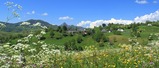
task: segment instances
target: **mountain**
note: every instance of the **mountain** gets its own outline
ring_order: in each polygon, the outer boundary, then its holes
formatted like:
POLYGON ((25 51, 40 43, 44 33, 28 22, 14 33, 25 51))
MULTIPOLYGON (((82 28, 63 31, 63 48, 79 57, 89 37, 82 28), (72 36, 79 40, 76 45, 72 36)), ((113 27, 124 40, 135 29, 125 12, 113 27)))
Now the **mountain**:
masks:
POLYGON ((81 31, 85 29, 82 27, 72 25, 68 25, 68 24, 64 22, 65 23, 63 23, 59 26, 63 27, 61 26, 66 26, 68 30, 76 30, 81 31))
MULTIPOLYGON (((41 26, 48 26, 46 27, 53 26, 51 24, 47 22, 42 20, 37 20, 32 19, 25 21, 25 22, 29 22, 31 26, 32 25, 33 25, 39 22, 40 24, 41 22, 41 26)), ((19 22, 15 24, 20 25, 24 22, 22 22, 19 22)))
MULTIPOLYGON (((46 27, 54 29, 57 29, 59 27, 57 25, 53 25, 47 22, 42 20, 37 20, 31 19, 29 20, 16 23, 11 23, 1 22, 0 20, 0 31, 11 32, 17 32, 28 31, 32 31, 41 29, 41 28, 46 26, 46 27)), ((83 27, 79 27, 72 25, 67 25, 67 23, 64 23, 59 26, 68 26, 66 27, 70 30, 83 30, 84 28, 83 27)))
POLYGON ((29 20, 16 23, 12 23, 0 22, 0 24, 3 24, 1 25, 0 26, 4 25, 2 26, 4 27, 0 27, 0 31, 11 32, 17 32, 28 31, 32 31, 40 29, 45 26, 51 28, 56 29, 57 27, 57 25, 51 25, 51 24, 47 22, 42 20, 37 20, 31 19, 29 20))
POLYGON ((64 26, 69 27, 69 25, 65 22, 63 23, 59 26, 64 26))

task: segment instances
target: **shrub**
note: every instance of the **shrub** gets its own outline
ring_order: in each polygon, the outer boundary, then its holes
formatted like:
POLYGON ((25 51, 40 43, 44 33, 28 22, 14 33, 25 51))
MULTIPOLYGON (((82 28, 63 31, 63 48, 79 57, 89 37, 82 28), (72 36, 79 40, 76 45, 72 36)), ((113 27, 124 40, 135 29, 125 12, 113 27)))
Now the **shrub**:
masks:
POLYGON ((116 37, 113 37, 113 42, 117 42, 117 41, 116 37))
POLYGON ((83 41, 82 36, 78 36, 77 39, 77 43, 81 43, 83 41))
POLYGON ((65 31, 63 34, 64 37, 68 36, 68 35, 65 31))
POLYGON ((62 36, 59 32, 57 35, 56 33, 54 37, 57 39, 62 39, 62 36))
POLYGON ((120 31, 116 31, 116 30, 112 32, 116 35, 121 35, 121 32, 120 31))
POLYGON ((101 32, 97 32, 92 36, 94 37, 92 37, 95 41, 100 42, 101 38, 102 40, 103 34, 101 32))
POLYGON ((55 34, 52 29, 50 32, 50 38, 53 38, 55 34))
POLYGON ((70 35, 71 37, 75 35, 73 33, 69 33, 69 37, 70 35))
POLYGON ((88 35, 86 34, 82 34, 83 37, 86 37, 88 35))
POLYGON ((99 47, 104 47, 104 44, 102 40, 99 44, 99 47))
POLYGON ((37 30, 37 32, 36 30, 34 34, 37 35, 41 33, 41 30, 37 30))
POLYGON ((66 42, 64 44, 64 49, 67 50, 71 50, 69 48, 69 44, 70 43, 66 42))
POLYGON ((68 51, 82 51, 83 49, 83 47, 78 45, 76 45, 76 41, 77 40, 73 39, 72 40, 65 43, 64 44, 64 49, 68 51))
POLYGON ((42 37, 41 36, 39 40, 45 40, 47 38, 43 36, 42 37))
POLYGON ((103 42, 108 42, 109 40, 109 38, 105 36, 102 37, 103 42))

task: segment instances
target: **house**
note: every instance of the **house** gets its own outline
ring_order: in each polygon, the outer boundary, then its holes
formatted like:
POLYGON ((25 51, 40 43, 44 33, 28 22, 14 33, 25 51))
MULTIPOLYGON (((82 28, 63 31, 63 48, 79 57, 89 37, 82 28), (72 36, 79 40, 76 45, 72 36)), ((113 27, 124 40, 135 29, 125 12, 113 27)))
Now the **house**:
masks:
POLYGON ((67 31, 67 33, 72 34, 77 33, 77 31, 76 31, 71 30, 67 31))
POLYGON ((119 29, 116 31, 124 32, 124 30, 123 29, 119 29))
POLYGON ((147 26, 152 26, 152 24, 148 24, 147 26))
POLYGON ((109 30, 108 33, 109 33, 113 32, 109 30))
POLYGON ((106 33, 107 32, 106 29, 102 29, 101 32, 106 33))

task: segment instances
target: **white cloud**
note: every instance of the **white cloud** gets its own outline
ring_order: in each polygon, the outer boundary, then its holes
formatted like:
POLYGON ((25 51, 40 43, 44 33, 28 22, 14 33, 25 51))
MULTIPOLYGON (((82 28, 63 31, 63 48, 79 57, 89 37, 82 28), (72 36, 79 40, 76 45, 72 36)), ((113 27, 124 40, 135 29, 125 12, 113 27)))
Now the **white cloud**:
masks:
POLYGON ((32 14, 35 14, 35 11, 33 9, 32 14))
POLYGON ((94 28, 94 26, 98 26, 97 27, 103 24, 103 23, 107 24, 111 23, 118 24, 116 23, 121 24, 130 24, 135 22, 138 23, 140 22, 145 23, 147 21, 158 21, 159 19, 159 10, 158 10, 153 13, 147 14, 142 16, 138 16, 135 18, 133 19, 135 20, 128 20, 116 19, 112 18, 109 20, 103 20, 89 21, 82 21, 76 25, 79 26, 86 26, 86 28, 94 28))
POLYGON ((92 22, 90 21, 82 21, 78 24, 77 25, 77 26, 81 26, 90 25, 86 27, 89 28, 87 27, 92 28, 94 28, 96 25, 98 27, 99 26, 103 24, 103 23, 107 24, 111 23, 118 24, 130 24, 134 22, 131 20, 124 20, 120 19, 118 20, 113 18, 110 20, 97 20, 92 22))
POLYGON ((81 26, 86 25, 91 23, 91 21, 81 21, 81 22, 77 24, 77 26, 81 26))
POLYGON ((73 18, 68 16, 63 16, 65 17, 59 17, 59 20, 73 20, 73 18))
POLYGON ((153 1, 154 4, 159 3, 157 1, 153 1))
POLYGON ((138 16, 135 18, 134 19, 135 22, 142 22, 151 21, 155 21, 159 20, 159 10, 158 10, 153 13, 147 14, 143 16, 138 17, 140 16, 138 16))
POLYGON ((35 11, 34 10, 30 12, 25 13, 29 15, 31 14, 35 14, 35 11))
POLYGON ((147 0, 136 0, 135 2, 139 4, 147 4, 148 3, 147 0))
POLYGON ((18 18, 18 20, 21 20, 21 18, 18 18))
POLYGON ((28 12, 25 14, 29 14, 28 15, 32 13, 28 12))
POLYGON ((42 16, 48 16, 48 13, 43 13, 42 16))

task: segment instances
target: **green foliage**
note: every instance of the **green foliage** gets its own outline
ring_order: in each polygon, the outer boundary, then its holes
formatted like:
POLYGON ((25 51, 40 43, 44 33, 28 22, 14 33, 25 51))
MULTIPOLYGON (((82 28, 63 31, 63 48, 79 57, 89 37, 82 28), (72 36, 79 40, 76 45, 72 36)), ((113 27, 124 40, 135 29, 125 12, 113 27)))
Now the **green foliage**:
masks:
POLYGON ((62 33, 64 37, 67 37, 68 35, 68 33, 64 32, 62 33))
POLYGON ((99 47, 104 47, 105 46, 103 41, 102 40, 99 44, 99 47))
POLYGON ((82 51, 83 49, 83 47, 76 44, 76 40, 74 39, 73 39, 69 41, 65 43, 64 42, 64 47, 66 51, 82 51))
POLYGON ((97 42, 100 42, 101 38, 102 40, 103 34, 99 29, 97 32, 96 31, 92 38, 97 42))
POLYGON ((39 41, 40 40, 45 40, 46 38, 47 37, 44 36, 40 37, 39 41))
POLYGON ((71 31, 68 35, 72 37, 73 35, 74 37, 74 35, 71 31))
POLYGON ((81 43, 83 41, 82 36, 78 36, 77 39, 77 43, 81 43))
POLYGON ((62 28, 59 26, 58 25, 57 32, 61 32, 60 33, 62 32, 62 28))
POLYGON ((62 39, 62 37, 63 37, 61 33, 56 33, 54 37, 57 39, 62 39))
POLYGON ((149 42, 150 41, 159 39, 158 38, 157 35, 153 34, 150 34, 148 37, 149 42))
POLYGON ((40 34, 41 30, 38 30, 33 33, 36 35, 40 34))
POLYGON ((50 33, 50 38, 53 38, 55 34, 53 30, 51 30, 50 33))
POLYGON ((131 34, 132 37, 136 37, 134 36, 139 37, 140 37, 140 33, 139 29, 138 24, 134 24, 136 23, 132 24, 131 25, 132 29, 131 34))
POLYGON ((109 42, 109 38, 103 35, 102 39, 104 43, 105 42, 109 42))
POLYGON ((121 31, 114 30, 113 33, 116 35, 121 35, 122 34, 121 31))
POLYGON ((87 29, 87 35, 91 35, 95 33, 96 32, 92 29, 87 29))
POLYGON ((63 33, 64 32, 68 31, 67 30, 67 26, 63 25, 65 26, 62 26, 63 33))
MULTIPOLYGON (((125 26, 118 24, 110 24, 110 25, 104 28, 105 27, 95 27, 94 29, 86 28, 85 32, 87 33, 85 37, 82 36, 84 31, 83 31, 77 30, 79 31, 72 33, 71 31, 69 35, 69 32, 63 32, 62 30, 61 34, 60 32, 55 30, 51 28, 50 28, 44 31, 46 31, 46 36, 45 34, 43 39, 43 36, 41 40, 45 41, 48 44, 53 44, 62 45, 67 41, 73 39, 77 40, 76 41, 76 45, 83 46, 81 45, 87 46, 94 45, 98 45, 102 40, 104 44, 107 44, 108 42, 113 45, 122 44, 130 44, 129 40, 127 39, 131 37, 131 33, 134 37, 134 35, 138 36, 138 42, 142 45, 148 45, 145 43, 152 40, 156 40, 157 37, 155 35, 153 38, 148 36, 151 33, 157 33, 159 28, 159 27, 153 26, 150 27, 150 26, 138 24, 131 24, 131 29, 125 28, 124 27, 127 26, 127 27, 130 25, 123 25, 125 26), (108 27, 113 30, 112 31, 112 32, 108 33, 106 32, 107 33, 102 33, 100 29, 100 28, 104 29, 109 30, 108 27), (120 36, 120 33, 113 33, 115 32, 117 28, 122 28, 125 30, 120 36), (135 27, 137 26, 137 31, 135 27), (114 36, 116 37, 114 40, 114 36), (133 31, 135 32, 130 32, 133 31), (83 37, 78 37, 81 36, 83 37), (51 37, 52 35, 52 39, 51 37)), ((10 36, 3 34, 0 36, 0 39, 2 43, 9 42, 13 42, 13 43, 19 39, 24 37, 24 35, 22 35, 24 34, 28 34, 26 33, 30 31, 23 31, 23 33, 18 35, 19 34, 13 35, 11 34, 15 32, 10 32, 10 36)), ((32 31, 33 34, 36 35, 40 33, 40 31, 38 28, 36 31, 32 31)), ((33 38, 32 42, 38 42, 36 41, 38 40, 33 38)), ((23 28, 27 28, 26 26, 23 26, 23 28)), ((69 27, 68 30, 70 29, 69 27)), ((63 30, 63 26, 62 29, 63 30)), ((25 29, 27 30, 29 29, 25 29)))
POLYGON ((102 27, 106 27, 106 23, 105 25, 103 22, 102 27))
POLYGON ((25 33, 20 33, 8 32, 4 32, 0 31, 0 43, 4 43, 9 42, 13 40, 18 38, 22 38, 28 35, 25 33))

